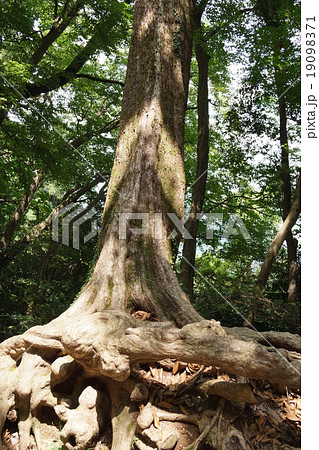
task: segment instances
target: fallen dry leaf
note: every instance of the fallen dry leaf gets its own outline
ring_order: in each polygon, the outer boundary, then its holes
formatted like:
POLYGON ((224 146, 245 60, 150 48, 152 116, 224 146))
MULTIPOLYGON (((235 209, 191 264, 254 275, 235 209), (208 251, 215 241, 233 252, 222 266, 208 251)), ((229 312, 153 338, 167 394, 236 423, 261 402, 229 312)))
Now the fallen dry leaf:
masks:
POLYGON ((298 418, 294 411, 291 410, 286 413, 286 418, 289 420, 299 422, 300 420, 300 418, 298 418))
POLYGON ((181 383, 185 382, 187 378, 187 374, 185 370, 180 376, 180 383, 181 383))
POLYGON ((154 378, 157 379, 158 372, 157 368, 150 366, 149 365, 151 373, 154 378))
POLYGON ((154 424, 155 428, 159 429, 160 427, 160 422, 158 417, 154 411, 153 410, 154 424))

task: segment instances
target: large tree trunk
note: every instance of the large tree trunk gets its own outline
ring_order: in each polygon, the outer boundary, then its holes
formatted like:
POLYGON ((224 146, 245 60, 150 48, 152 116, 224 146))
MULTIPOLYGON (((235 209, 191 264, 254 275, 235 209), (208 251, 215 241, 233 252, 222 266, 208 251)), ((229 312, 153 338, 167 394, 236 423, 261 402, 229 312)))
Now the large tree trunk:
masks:
MULTIPOLYGON (((198 128, 197 151, 197 163, 195 183, 194 182, 192 201, 187 221, 185 227, 192 238, 184 240, 181 264, 181 272, 180 279, 184 290, 189 294, 193 294, 194 274, 194 270, 196 251, 196 242, 198 223, 197 214, 201 212, 205 195, 208 165, 209 151, 209 124, 208 101, 208 74, 209 56, 204 47, 199 41, 196 45, 195 49, 199 75, 197 100, 198 112, 198 128)), ((196 13, 196 28, 200 29, 201 23, 201 12, 198 7, 196 13)))
POLYGON ((299 338, 271 336, 272 342, 260 334, 261 343, 256 342, 256 336, 245 335, 244 341, 233 338, 215 321, 201 321, 184 294, 170 265, 169 234, 173 227, 165 216, 163 223, 155 221, 161 215, 171 211, 182 220, 184 195, 183 144, 184 118, 192 43, 193 1, 165 0, 136 0, 132 39, 128 63, 117 152, 108 189, 100 238, 100 253, 90 281, 76 302, 65 313, 45 326, 34 327, 22 335, 9 338, 0 345, 1 390, 0 395, 0 432, 8 411, 13 408, 18 409, 20 441, 20 450, 27 450, 31 428, 37 439, 36 420, 43 406, 52 409, 65 424, 61 432, 61 438, 68 449, 80 450, 88 448, 107 424, 112 423, 112 450, 131 450, 136 424, 140 426, 143 417, 153 421, 153 414, 146 404, 138 418, 138 407, 134 401, 141 402, 148 397, 147 388, 130 376, 134 365, 173 357, 183 361, 218 366, 232 372, 298 388, 300 384, 299 362, 284 347, 278 353, 273 346, 298 347, 299 338), (127 229, 137 227, 139 216, 127 224, 121 221, 121 213, 149 213, 149 229, 147 234, 134 234, 127 229), (147 310, 159 319, 169 318, 171 322, 146 322, 135 319, 128 313, 137 308, 147 310), (178 329, 173 323, 184 327, 178 329))
POLYGON ((183 148, 184 132, 184 119, 186 107, 192 45, 193 15, 194 6, 192 1, 182 3, 173 0, 167 3, 136 1, 132 38, 123 98, 120 128, 116 155, 107 195, 100 239, 100 254, 91 279, 82 294, 66 314, 71 315, 87 312, 102 311, 106 308, 132 311, 139 309, 147 311, 159 319, 169 319, 179 325, 198 320, 200 316, 196 313, 182 290, 170 264, 171 254, 169 235, 173 229, 167 213, 174 213, 179 220, 183 220, 184 188, 183 148), (144 234, 133 234, 129 228, 141 228, 139 217, 125 221, 125 213, 146 214, 145 219, 148 223, 144 234), (128 235, 123 239, 119 234, 121 228, 128 235))

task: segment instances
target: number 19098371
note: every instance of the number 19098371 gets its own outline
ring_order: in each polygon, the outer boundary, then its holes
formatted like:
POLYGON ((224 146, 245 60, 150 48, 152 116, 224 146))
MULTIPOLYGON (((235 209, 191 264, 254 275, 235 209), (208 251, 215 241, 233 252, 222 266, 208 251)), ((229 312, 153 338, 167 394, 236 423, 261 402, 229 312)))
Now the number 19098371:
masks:
POLYGON ((316 60, 315 37, 316 39, 315 30, 315 17, 306 18, 306 42, 305 40, 306 48, 306 77, 315 77, 316 66, 315 64, 316 60))

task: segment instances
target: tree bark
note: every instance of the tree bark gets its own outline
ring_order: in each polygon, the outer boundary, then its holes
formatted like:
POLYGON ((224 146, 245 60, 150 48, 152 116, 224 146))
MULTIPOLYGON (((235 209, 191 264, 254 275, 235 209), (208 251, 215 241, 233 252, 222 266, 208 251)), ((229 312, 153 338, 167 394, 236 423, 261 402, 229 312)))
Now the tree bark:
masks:
POLYGON ((1 245, 3 250, 6 250, 10 243, 12 239, 16 229, 21 220, 31 201, 34 195, 40 186, 40 185, 43 180, 43 173, 41 170, 32 180, 27 192, 24 195, 15 211, 9 220, 3 235, 1 239, 1 245))
POLYGON ((301 209, 301 180, 299 176, 296 188, 295 195, 290 211, 273 241, 266 255, 258 276, 256 285, 258 289, 262 289, 265 287, 277 254, 281 246, 289 233, 296 222, 299 216, 301 209))
MULTIPOLYGON (((194 270, 196 251, 196 246, 198 222, 197 214, 201 212, 205 195, 209 153, 209 124, 208 101, 208 75, 209 57, 203 45, 200 42, 196 44, 195 50, 198 67, 199 76, 197 101, 198 111, 198 128, 197 151, 197 162, 195 182, 193 186, 193 196, 188 218, 185 227, 192 238, 184 240, 181 264, 181 272, 180 279, 184 290, 189 294, 193 294, 194 274, 194 270)), ((201 25, 201 11, 197 8, 195 17, 196 23, 196 28, 199 29, 201 25)))
POLYGON ((100 311, 106 308, 132 311, 141 309, 162 320, 167 318, 180 325, 197 320, 201 317, 196 313, 182 290, 170 264, 171 248, 168 238, 173 228, 166 213, 174 213, 180 221, 183 217, 184 187, 183 147, 184 133, 184 117, 186 109, 192 41, 194 4, 191 0, 183 3, 173 0, 165 2, 136 2, 132 38, 123 98, 120 128, 117 149, 106 200, 99 244, 100 254, 91 279, 83 293, 66 314, 72 315, 87 311, 100 311), (121 222, 125 213, 148 214, 148 224, 146 234, 133 234, 129 228, 141 228, 138 219, 121 222), (120 223, 128 236, 123 239, 119 234, 120 223))

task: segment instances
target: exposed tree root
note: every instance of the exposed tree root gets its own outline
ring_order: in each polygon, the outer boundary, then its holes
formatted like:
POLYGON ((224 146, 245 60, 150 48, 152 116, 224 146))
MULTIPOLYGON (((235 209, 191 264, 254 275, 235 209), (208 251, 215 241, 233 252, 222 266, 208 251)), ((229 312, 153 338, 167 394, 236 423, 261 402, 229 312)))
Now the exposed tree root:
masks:
POLYGON ((103 424, 105 421, 106 410, 104 406, 107 401, 106 393, 90 386, 88 386, 83 391, 79 397, 78 401, 79 403, 78 407, 74 409, 67 408, 65 404, 59 404, 54 408, 57 415, 65 424, 61 432, 61 438, 63 442, 68 450, 84 450, 87 446, 87 444, 94 441, 102 430, 103 424))
POLYGON ((113 433, 112 444, 112 450, 130 450, 135 433, 138 405, 131 400, 131 394, 134 390, 136 383, 130 380, 123 383, 118 383, 110 379, 107 382, 112 405, 111 414, 112 429, 113 433))
MULTIPOLYGON (((145 385, 131 378, 131 368, 137 363, 160 361, 166 358, 176 358, 181 361, 220 367, 232 373, 256 379, 261 379, 295 388, 300 387, 299 360, 289 358, 290 353, 283 348, 278 351, 257 342, 256 334, 252 335, 250 330, 245 331, 243 341, 228 335, 218 322, 205 320, 184 326, 181 330, 168 323, 139 321, 124 312, 108 311, 83 316, 72 322, 62 317, 43 327, 35 327, 22 335, 7 340, 0 345, 0 374, 1 380, 0 403, 0 425, 1 431, 8 412, 14 408, 17 412, 20 438, 20 450, 26 450, 29 444, 30 432, 34 435, 37 447, 42 448, 37 418, 43 407, 52 408, 64 425, 60 436, 68 450, 80 450, 85 448, 98 437, 106 423, 111 420, 113 432, 112 450, 130 450, 137 424, 142 435, 146 439, 156 414, 157 420, 181 421, 197 423, 196 416, 156 411, 149 402, 138 415, 138 406, 148 398, 148 391, 145 385)), ((226 383, 213 395, 220 395, 233 401, 258 402, 245 385, 230 386, 226 383)), ((298 337, 284 333, 282 340, 277 332, 274 336, 268 333, 267 337, 272 345, 278 344, 292 350, 298 350, 298 337)), ((166 447, 178 438, 166 436, 166 447)), ((213 382, 209 389, 216 389, 217 384, 213 382)), ((147 444, 140 441, 140 448, 147 444)), ((237 329, 235 335, 240 336, 237 329)))
POLYGON ((249 342, 254 341, 259 343, 263 345, 272 345, 277 348, 285 349, 289 351, 300 352, 301 350, 301 339, 299 335, 288 333, 290 332, 282 332, 268 331, 260 333, 248 328, 244 327, 234 327, 232 328, 224 327, 224 329, 228 335, 232 336, 237 339, 249 342))

